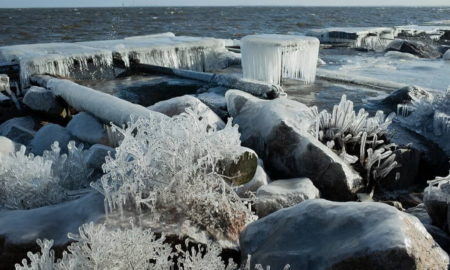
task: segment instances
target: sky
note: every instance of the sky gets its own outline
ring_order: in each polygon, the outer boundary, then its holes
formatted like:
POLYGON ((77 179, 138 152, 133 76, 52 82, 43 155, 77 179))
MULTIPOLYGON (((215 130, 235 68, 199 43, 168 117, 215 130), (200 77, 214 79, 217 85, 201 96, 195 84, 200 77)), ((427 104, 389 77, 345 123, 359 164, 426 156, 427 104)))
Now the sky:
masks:
POLYGON ((296 5, 301 6, 450 6, 450 0, 0 0, 0 8, 18 8, 33 7, 100 7, 104 6, 108 7, 115 6, 200 6, 232 6, 237 5, 241 6, 246 5, 287 5, 292 6, 296 5))

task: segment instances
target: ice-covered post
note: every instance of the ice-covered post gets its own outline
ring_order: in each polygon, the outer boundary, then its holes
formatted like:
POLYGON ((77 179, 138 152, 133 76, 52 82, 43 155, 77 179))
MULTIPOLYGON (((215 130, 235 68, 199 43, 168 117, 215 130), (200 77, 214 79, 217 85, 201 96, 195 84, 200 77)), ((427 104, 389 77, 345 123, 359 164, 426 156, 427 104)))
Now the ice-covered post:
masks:
POLYGON ((279 85, 283 78, 292 78, 301 80, 307 83, 312 83, 315 79, 320 41, 314 37, 310 37, 290 35, 284 35, 264 34, 262 35, 252 35, 244 37, 241 41, 242 65, 244 78, 267 82, 279 85))

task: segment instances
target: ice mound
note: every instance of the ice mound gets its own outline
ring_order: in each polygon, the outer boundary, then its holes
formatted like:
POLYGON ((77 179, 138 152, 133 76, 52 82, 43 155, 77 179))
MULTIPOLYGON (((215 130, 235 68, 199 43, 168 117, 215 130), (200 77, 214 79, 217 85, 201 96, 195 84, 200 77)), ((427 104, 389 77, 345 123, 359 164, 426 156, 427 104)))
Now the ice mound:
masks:
POLYGON ((315 78, 319 47, 320 44, 318 38, 289 35, 281 35, 265 34, 263 35, 253 35, 244 37, 241 41, 242 63, 244 78, 267 82, 279 85, 284 77, 300 79, 308 83, 314 82, 315 78))

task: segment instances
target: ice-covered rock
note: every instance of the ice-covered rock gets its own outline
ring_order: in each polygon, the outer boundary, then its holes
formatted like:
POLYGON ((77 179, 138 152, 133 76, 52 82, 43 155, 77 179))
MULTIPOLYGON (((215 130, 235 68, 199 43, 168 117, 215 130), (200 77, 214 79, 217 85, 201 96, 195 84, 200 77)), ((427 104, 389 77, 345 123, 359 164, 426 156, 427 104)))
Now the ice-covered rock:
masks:
POLYGON ((316 69, 320 42, 317 38, 311 37, 288 35, 281 35, 266 34, 262 35, 252 35, 242 38, 241 42, 242 64, 244 78, 267 82, 279 85, 283 78, 295 78, 310 83, 315 82, 316 69))
POLYGON ((23 99, 23 103, 33 110, 38 111, 45 112, 54 115, 58 115, 62 112, 64 108, 58 103, 52 91, 41 87, 36 86, 32 86, 27 90, 25 95, 23 99))
POLYGON ((389 51, 385 53, 385 57, 387 57, 395 59, 404 60, 413 60, 418 58, 419 57, 415 55, 410 53, 395 51, 389 51))
POLYGON ((235 188, 235 192, 241 197, 247 197, 251 194, 248 193, 254 193, 261 187, 268 184, 270 182, 270 178, 269 177, 266 173, 264 169, 263 162, 261 159, 258 159, 258 166, 254 175, 252 179, 247 183, 243 185, 241 185, 235 188))
POLYGON ((274 269, 281 269, 288 263, 292 269, 388 269, 394 270, 425 269, 447 269, 449 262, 449 257, 435 242, 417 218, 401 212, 393 207, 381 203, 333 202, 319 199, 305 201, 295 206, 278 211, 249 225, 241 234, 240 240, 242 259, 244 263, 248 255, 251 255, 251 265, 258 263, 264 265, 269 265, 274 269))
POLYGON ((383 106, 388 106, 391 111, 397 111, 397 107, 399 104, 408 103, 422 99, 429 100, 433 100, 433 94, 428 91, 422 88, 415 86, 408 86, 399 89, 391 93, 385 98, 381 102, 383 106))
POLYGON ((379 51, 384 49, 387 44, 394 39, 394 29, 386 27, 379 28, 359 27, 341 27, 337 28, 313 29, 306 33, 305 35, 317 37, 321 43, 338 44, 346 44, 351 47, 362 49, 379 51))
POLYGON ((67 146, 72 137, 67 129, 57 124, 48 124, 43 127, 37 131, 34 137, 30 142, 31 152, 36 155, 42 155, 45 150, 51 150, 51 146, 56 140, 59 144, 60 149, 61 147, 62 152, 67 152, 67 146))
POLYGON ((443 59, 448 60, 450 60, 450 50, 447 50, 443 56, 443 59))
POLYGON ((32 117, 28 116, 22 117, 13 118, 7 121, 0 125, 0 136, 5 136, 17 143, 25 145, 28 145, 31 140, 34 136, 35 132, 34 131, 35 122, 32 117))
POLYGON ((185 79, 174 77, 167 77, 156 77, 150 80, 146 80, 141 83, 137 82, 125 87, 118 92, 117 96, 128 101, 139 104, 143 106, 149 106, 162 101, 181 96, 191 94, 195 94, 199 88, 203 86, 206 83, 195 80, 185 79))
POLYGON ((15 152, 16 148, 16 147, 13 141, 6 137, 2 136, 0 136, 0 153, 7 154, 15 152))
POLYGON ((107 135, 102 123, 97 119, 91 115, 85 112, 80 112, 74 116, 68 124, 66 128, 71 134, 73 136, 82 141, 92 144, 107 144, 108 140, 107 135))
POLYGON ((102 166, 105 162, 105 158, 110 152, 112 156, 113 156, 115 152, 115 149, 111 147, 104 145, 100 144, 96 144, 92 146, 91 146, 87 152, 85 158, 86 165, 91 168, 96 169, 100 169, 101 171, 102 166))
POLYGON ((54 239, 56 247, 60 250, 68 245, 72 240, 68 239, 67 233, 78 233, 78 227, 85 223, 92 222, 96 222, 102 219, 104 215, 104 197, 99 193, 95 192, 91 192, 81 197, 81 198, 55 205, 27 210, 0 210, 0 240, 2 244, 2 249, 0 249, 0 261, 3 268, 13 267, 15 263, 19 263, 26 255, 29 250, 37 248, 36 239, 54 239))
POLYGON ((216 88, 211 88, 207 91, 203 93, 196 95, 196 97, 204 103, 214 111, 217 115, 223 119, 224 119, 228 116, 226 101, 224 96, 227 89, 223 87, 214 87, 216 88))
POLYGON ((421 58, 432 58, 432 59, 441 57, 441 53, 433 46, 419 41, 405 40, 395 40, 387 45, 386 51, 395 51, 413 54, 421 58))
POLYGON ((18 126, 26 129, 33 130, 35 125, 35 122, 32 117, 28 116, 24 117, 21 117, 13 118, 7 121, 0 125, 0 135, 3 136, 8 133, 13 126, 18 126))
POLYGON ((427 211, 425 205, 422 203, 414 207, 407 209, 406 212, 418 218, 433 238, 448 254, 450 251, 450 236, 446 232, 439 228, 433 225, 432 220, 427 211))
MULTIPOLYGON (((438 177, 434 180, 430 181, 430 185, 424 190, 424 195, 423 200, 427 210, 435 225, 441 228, 446 229, 448 225, 448 205, 450 201, 450 175, 446 177, 438 177)), ((450 227, 448 230, 450 231, 450 227)))
POLYGON ((235 90, 229 90, 226 94, 227 105, 229 113, 234 118, 233 122, 239 125, 243 145, 254 149, 263 160, 267 170, 272 178, 285 179, 301 177, 309 177, 325 198, 335 200, 350 200, 354 198, 356 193, 362 186, 362 179, 354 170, 331 150, 320 142, 308 132, 312 120, 309 115, 309 108, 304 104, 285 98, 280 98, 270 101, 259 99, 241 91, 235 90))
POLYGON ((226 126, 222 119, 207 106, 197 98, 189 95, 184 95, 184 96, 172 98, 172 99, 161 101, 147 108, 154 111, 164 114, 170 117, 184 113, 188 109, 201 112, 201 116, 207 119, 210 124, 220 129, 226 126))
POLYGON ((10 88, 9 79, 8 75, 4 74, 0 74, 0 92, 5 91, 6 91, 10 88))
POLYGON ((313 184, 309 178, 296 178, 294 179, 278 180, 274 181, 267 185, 261 187, 257 190, 256 197, 256 203, 255 205, 256 211, 259 217, 263 217, 268 215, 281 209, 293 206, 303 201, 311 199, 316 199, 320 198, 320 192, 313 184))

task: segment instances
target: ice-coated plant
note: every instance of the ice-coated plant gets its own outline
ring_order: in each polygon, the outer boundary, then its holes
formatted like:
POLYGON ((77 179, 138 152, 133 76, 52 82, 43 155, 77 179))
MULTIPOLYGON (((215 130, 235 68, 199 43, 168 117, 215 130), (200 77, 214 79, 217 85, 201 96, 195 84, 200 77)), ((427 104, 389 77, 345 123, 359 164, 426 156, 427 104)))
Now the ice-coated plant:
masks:
POLYGON ((383 111, 377 111, 373 117, 369 117, 369 113, 362 108, 356 114, 352 100, 347 100, 346 95, 343 95, 339 104, 334 106, 331 114, 325 110, 319 112, 316 106, 311 107, 311 115, 313 122, 310 131, 315 137, 337 153, 346 162, 353 165, 355 169, 363 173, 366 178, 368 187, 373 188, 376 181, 387 176, 391 170, 398 166, 393 151, 395 149, 394 145, 388 144, 385 136, 388 127, 392 122, 395 116, 394 112, 386 116, 383 111))
POLYGON ((209 125, 207 119, 200 117, 200 112, 189 110, 187 112, 162 121, 150 118, 133 119, 126 128, 114 127, 114 131, 120 133, 123 139, 114 156, 106 156, 106 162, 103 166, 104 175, 99 182, 92 185, 104 195, 107 203, 106 212, 110 213, 118 209, 121 214, 127 209, 142 215, 153 216, 164 213, 163 217, 171 217, 180 221, 187 220, 218 238, 225 236, 237 239, 240 231, 253 217, 249 209, 225 182, 220 174, 219 161, 228 158, 237 158, 240 145, 240 137, 237 126, 233 126, 230 120, 224 129, 217 130, 209 125))
POLYGON ((398 115, 398 119, 402 125, 407 127, 421 134, 425 135, 430 139, 436 142, 448 152, 450 149, 450 144, 448 138, 450 135, 450 87, 447 91, 441 94, 437 94, 433 95, 429 94, 430 98, 422 98, 412 99, 410 104, 398 104, 397 109, 398 115))
POLYGON ((22 264, 16 264, 16 270, 68 270, 83 269, 87 270, 110 269, 124 270, 128 269, 143 270, 151 269, 158 270, 173 270, 176 266, 181 270, 207 270, 211 269, 220 270, 230 270, 237 269, 236 264, 231 260, 226 264, 220 257, 222 250, 218 245, 210 243, 203 247, 197 246, 185 251, 179 246, 173 247, 166 242, 165 236, 158 237, 149 229, 144 230, 134 226, 124 229, 111 229, 102 224, 96 225, 89 223, 80 227, 78 235, 69 234, 69 237, 75 241, 67 249, 61 259, 55 259, 55 252, 51 249, 54 241, 48 240, 36 240, 41 249, 41 253, 27 253, 29 263, 26 259, 22 260, 22 264))
POLYGON ((58 203, 69 199, 66 191, 82 188, 89 185, 89 181, 90 171, 85 164, 84 159, 84 154, 82 146, 76 147, 74 142, 70 142, 68 146, 68 154, 60 154, 60 149, 57 141, 51 147, 52 151, 45 151, 43 156, 35 156, 32 154, 26 154, 26 150, 23 145, 18 152, 7 154, 0 154, 0 207, 4 207, 12 209, 29 209, 58 203))

